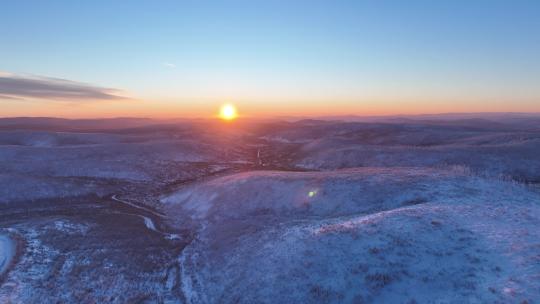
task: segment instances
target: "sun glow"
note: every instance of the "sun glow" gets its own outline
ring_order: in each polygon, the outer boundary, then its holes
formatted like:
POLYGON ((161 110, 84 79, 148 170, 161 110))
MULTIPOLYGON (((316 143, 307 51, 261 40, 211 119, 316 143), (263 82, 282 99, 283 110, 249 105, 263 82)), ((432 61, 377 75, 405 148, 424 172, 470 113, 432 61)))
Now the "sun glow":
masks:
POLYGON ((234 105, 230 104, 224 104, 221 108, 220 110, 219 117, 224 120, 233 120, 238 117, 237 111, 234 105))

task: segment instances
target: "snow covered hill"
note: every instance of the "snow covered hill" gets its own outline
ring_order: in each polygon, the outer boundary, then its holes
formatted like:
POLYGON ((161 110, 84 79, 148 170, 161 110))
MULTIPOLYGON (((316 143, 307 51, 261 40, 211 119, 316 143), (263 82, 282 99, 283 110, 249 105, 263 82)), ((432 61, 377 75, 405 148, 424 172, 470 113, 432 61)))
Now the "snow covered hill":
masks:
POLYGON ((538 284, 540 242, 540 197, 526 187, 514 183, 471 176, 467 171, 403 168, 366 168, 330 172, 291 173, 279 172, 251 172, 222 177, 186 187, 163 198, 162 202, 178 226, 186 222, 185 214, 198 226, 197 238, 184 251, 180 259, 182 266, 182 288, 190 303, 254 303, 296 302, 333 303, 395 302, 399 303, 516 302, 540 298, 538 284))

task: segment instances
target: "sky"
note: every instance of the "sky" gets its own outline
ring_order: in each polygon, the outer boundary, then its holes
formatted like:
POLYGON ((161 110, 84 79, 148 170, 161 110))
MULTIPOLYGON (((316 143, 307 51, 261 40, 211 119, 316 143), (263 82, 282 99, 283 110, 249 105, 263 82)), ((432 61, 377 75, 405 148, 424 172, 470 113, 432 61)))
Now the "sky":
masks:
POLYGON ((0 116, 114 117, 131 116, 164 118, 181 117, 210 117, 216 114, 221 104, 232 102, 243 116, 294 116, 377 115, 464 112, 540 112, 540 1, 533 0, 361 1, 317 1, 273 1, 31 1, 2 1, 0 13, 0 116))

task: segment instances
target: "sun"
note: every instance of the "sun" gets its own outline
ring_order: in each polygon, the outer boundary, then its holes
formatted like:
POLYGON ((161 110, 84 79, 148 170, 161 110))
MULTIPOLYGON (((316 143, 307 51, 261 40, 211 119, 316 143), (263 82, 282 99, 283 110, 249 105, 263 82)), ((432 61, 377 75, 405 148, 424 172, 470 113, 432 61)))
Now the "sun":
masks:
POLYGON ((226 104, 222 105, 220 110, 219 117, 224 120, 233 120, 238 117, 237 111, 234 105, 230 104, 226 104))

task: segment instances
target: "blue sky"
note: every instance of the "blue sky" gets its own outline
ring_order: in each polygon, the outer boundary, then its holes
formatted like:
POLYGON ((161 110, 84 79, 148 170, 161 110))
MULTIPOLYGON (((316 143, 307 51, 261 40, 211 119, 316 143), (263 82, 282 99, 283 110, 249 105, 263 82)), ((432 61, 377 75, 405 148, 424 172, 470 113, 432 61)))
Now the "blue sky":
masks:
MULTIPOLYGON (((298 113, 315 109, 319 112, 335 111, 337 104, 343 109, 341 114, 382 114, 406 112, 487 111, 491 110, 540 111, 540 1, 5 1, 0 12, 0 71, 23 77, 56 77, 101 88, 115 88, 130 99, 126 111, 134 105, 158 113, 158 108, 176 109, 201 115, 220 102, 236 102, 249 112, 270 110, 278 114, 298 113)), ((32 95, 32 110, 47 105, 57 108, 62 107, 49 97, 38 100, 32 95)), ((19 101, 0 101, 12 114, 30 109, 28 103, 22 108, 19 101)), ((122 104, 111 106, 111 112, 121 111, 122 104)), ((82 111, 91 111, 90 106, 80 106, 82 111)), ((78 112, 69 104, 71 113, 78 112)))

